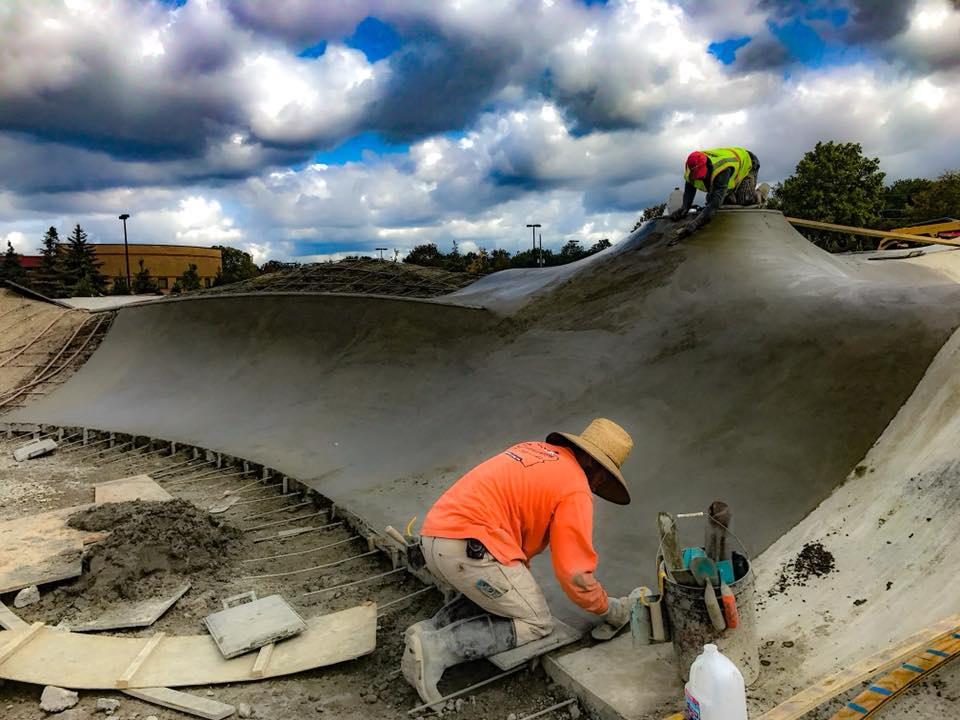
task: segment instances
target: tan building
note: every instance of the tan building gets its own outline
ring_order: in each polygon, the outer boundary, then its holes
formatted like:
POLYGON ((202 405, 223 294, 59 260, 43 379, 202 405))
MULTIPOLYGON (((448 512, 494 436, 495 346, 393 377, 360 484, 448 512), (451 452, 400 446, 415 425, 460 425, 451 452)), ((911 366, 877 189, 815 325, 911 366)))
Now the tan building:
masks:
MULTIPOLYGON (((190 264, 196 265, 202 287, 210 287, 221 266, 221 250, 203 247, 173 245, 139 244, 130 243, 129 248, 130 276, 132 281, 139 269, 139 261, 143 259, 144 267, 148 269, 151 278, 162 293, 167 294, 190 264)), ((109 280, 111 285, 116 277, 126 277, 124 243, 106 244, 91 244, 96 251, 97 259, 103 265, 99 269, 109 280)))

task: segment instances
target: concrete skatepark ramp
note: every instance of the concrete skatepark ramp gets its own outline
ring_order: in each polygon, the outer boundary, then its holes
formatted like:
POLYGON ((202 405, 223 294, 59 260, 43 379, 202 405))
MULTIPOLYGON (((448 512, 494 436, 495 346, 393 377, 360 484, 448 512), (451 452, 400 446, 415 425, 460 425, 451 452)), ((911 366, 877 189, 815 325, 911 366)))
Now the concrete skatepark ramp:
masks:
MULTIPOLYGON (((302 480, 378 529, 420 515, 461 472, 517 440, 540 439, 553 430, 579 431, 594 415, 608 416, 628 428, 637 443, 625 469, 635 502, 627 507, 595 505, 595 540, 602 561, 597 576, 616 594, 652 580, 656 510, 697 511, 719 497, 733 506, 738 534, 754 554, 772 544, 820 504, 864 456, 912 392, 960 320, 960 289, 942 268, 908 261, 870 262, 866 256, 831 256, 809 244, 774 211, 727 211, 683 245, 666 245, 666 222, 654 222, 608 251, 563 269, 500 272, 437 302, 349 296, 293 295, 210 296, 136 305, 120 310, 109 334, 91 360, 60 389, 4 419, 112 430, 186 442, 264 463, 302 480)), ((574 614, 542 561, 535 566, 558 613, 568 619, 574 614)))

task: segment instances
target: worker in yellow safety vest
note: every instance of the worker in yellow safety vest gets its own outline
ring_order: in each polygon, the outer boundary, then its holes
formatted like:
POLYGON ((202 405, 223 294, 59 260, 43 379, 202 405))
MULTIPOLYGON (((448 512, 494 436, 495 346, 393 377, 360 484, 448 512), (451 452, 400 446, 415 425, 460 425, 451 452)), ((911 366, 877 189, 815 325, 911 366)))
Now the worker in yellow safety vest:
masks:
POLYGON ((724 204, 745 206, 757 204, 756 187, 759 162, 756 155, 740 146, 692 151, 686 161, 684 173, 685 185, 682 206, 669 216, 676 221, 686 217, 693 203, 697 190, 707 193, 705 207, 691 221, 677 231, 677 240, 690 234, 709 222, 715 212, 724 204))

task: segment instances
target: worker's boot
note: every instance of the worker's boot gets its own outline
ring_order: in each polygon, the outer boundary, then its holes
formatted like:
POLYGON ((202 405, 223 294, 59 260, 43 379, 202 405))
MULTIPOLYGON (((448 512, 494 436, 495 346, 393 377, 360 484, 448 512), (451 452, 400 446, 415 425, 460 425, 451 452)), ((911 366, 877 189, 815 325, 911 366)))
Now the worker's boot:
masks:
POLYGON ((449 602, 443 606, 430 618, 418 622, 408 628, 405 637, 418 628, 422 630, 437 630, 454 622, 481 615, 486 613, 480 606, 459 593, 449 602))
POLYGON ((459 663, 488 657, 513 648, 517 645, 514 620, 507 618, 485 614, 480 616, 454 622, 435 631, 412 625, 406 634, 406 645, 400 667, 405 677, 425 702, 436 706, 442 697, 436 686, 446 669, 459 663))

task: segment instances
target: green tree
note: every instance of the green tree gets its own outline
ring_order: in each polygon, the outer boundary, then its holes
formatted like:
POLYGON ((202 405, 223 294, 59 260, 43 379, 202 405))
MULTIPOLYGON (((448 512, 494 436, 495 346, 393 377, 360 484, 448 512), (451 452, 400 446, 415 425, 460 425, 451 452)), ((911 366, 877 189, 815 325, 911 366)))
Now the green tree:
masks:
POLYGON ((960 219, 960 170, 946 172, 928 186, 915 195, 909 209, 910 216, 917 220, 925 220, 943 217, 949 217, 960 219))
POLYGON ((0 266, 0 279, 7 280, 19 284, 23 283, 25 274, 20 261, 20 257, 13 248, 12 243, 8 240, 7 245, 7 249, 4 255, 2 266, 0 266))
POLYGON ((491 252, 490 261, 490 271, 495 272, 509 268, 510 266, 511 255, 508 250, 498 248, 491 252))
POLYGON ((445 263, 444 255, 439 251, 437 245, 433 243, 416 245, 407 255, 402 262, 427 267, 442 267, 445 263))
POLYGON ((481 247, 476 253, 469 253, 468 256, 469 259, 466 266, 466 272, 470 274, 479 275, 490 273, 490 257, 486 249, 481 247))
POLYGON ((587 252, 588 255, 592 255, 596 253, 600 252, 612 246, 611 240, 604 238, 599 241, 592 246, 587 252))
MULTIPOLYGON (((819 221, 867 228, 877 221, 884 206, 884 173, 880 171, 878 158, 865 158, 859 143, 817 142, 813 150, 807 151, 796 167, 795 173, 775 188, 776 203, 785 215, 819 221)), ((801 232, 816 244, 831 252, 839 252, 876 248, 876 241, 857 236, 800 228, 801 232)))
POLYGON ((586 256, 587 252, 582 249, 579 241, 575 239, 571 239, 562 246, 559 254, 561 260, 565 263, 576 261, 586 256))
POLYGON ((32 287, 45 296, 52 298, 62 297, 66 295, 59 236, 56 227, 50 227, 44 235, 39 252, 41 256, 40 266, 33 275, 30 282, 32 287))
POLYGON ((78 296, 101 295, 106 291, 107 279, 99 270, 103 263, 97 262, 95 248, 87 241, 87 235, 78 223, 69 238, 63 258, 63 265, 66 282, 72 294, 78 296))
POLYGON ((113 282, 109 290, 109 294, 115 296, 129 295, 129 290, 125 276, 118 276, 113 279, 113 282))
POLYGON ((443 266, 448 270, 452 272, 465 272, 468 260, 461 254, 457 241, 453 239, 451 252, 446 255, 443 266))
POLYGON ((182 291, 188 291, 199 290, 201 286, 201 281, 196 264, 191 263, 181 275, 177 281, 182 291))
POLYGON ((922 192, 930 187, 933 181, 923 178, 898 179, 884 190, 884 215, 891 218, 902 218, 908 216, 915 197, 922 192))
POLYGON ((132 284, 134 294, 145 294, 154 293, 159 289, 151 277, 149 269, 145 267, 143 258, 139 258, 138 263, 138 270, 134 276, 132 284))
POLYGON ((259 276, 259 271, 250 254, 238 249, 226 246, 214 245, 213 249, 221 250, 221 266, 218 270, 213 283, 216 286, 229 284, 259 276))

